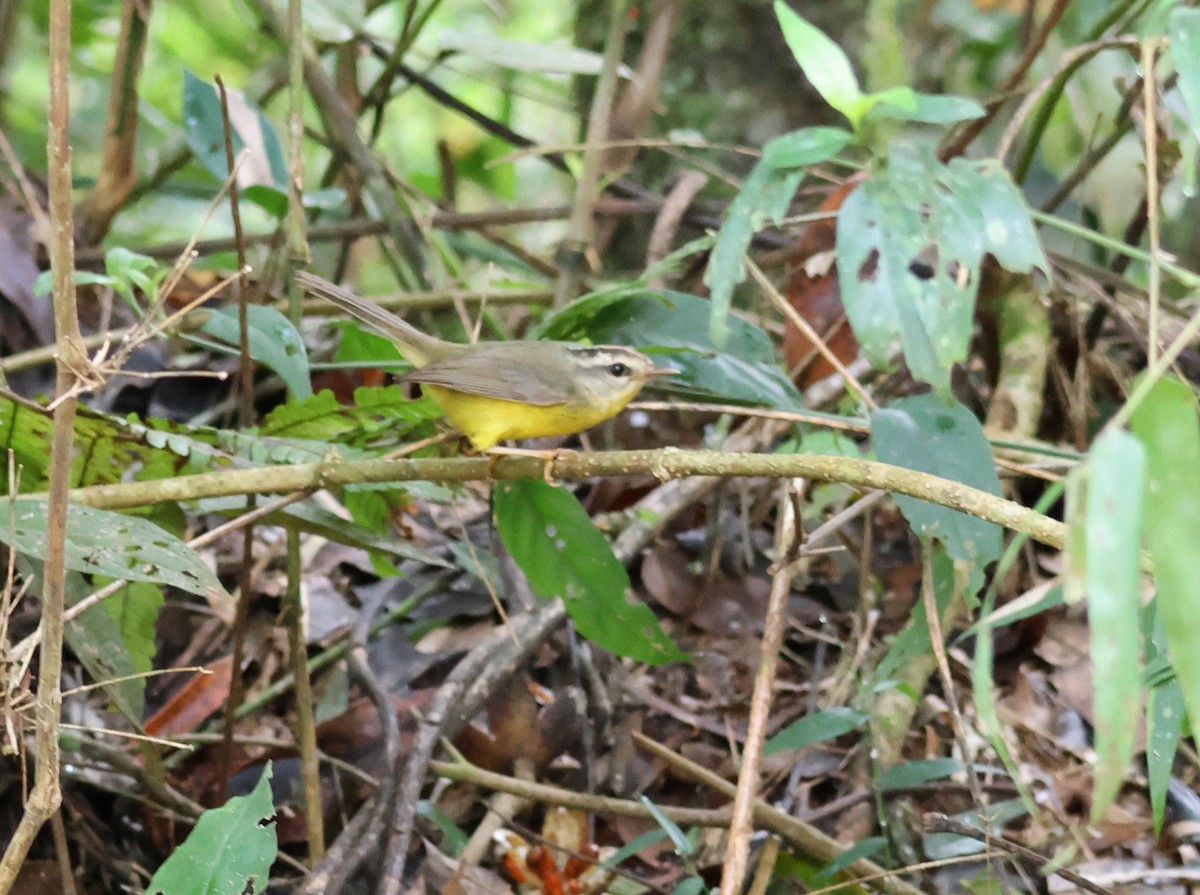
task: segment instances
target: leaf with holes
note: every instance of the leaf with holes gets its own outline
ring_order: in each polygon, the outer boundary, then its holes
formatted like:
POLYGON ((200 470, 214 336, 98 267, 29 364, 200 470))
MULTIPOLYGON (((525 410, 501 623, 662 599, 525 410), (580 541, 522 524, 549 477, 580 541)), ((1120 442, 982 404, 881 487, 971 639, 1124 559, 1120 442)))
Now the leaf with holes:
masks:
POLYGON ((221 807, 205 811, 185 840, 158 869, 147 888, 148 895, 255 895, 266 890, 271 866, 276 857, 277 847, 276 815, 270 783, 272 771, 268 762, 257 784, 249 795, 231 798, 221 807))
MULTIPOLYGON (((73 504, 68 507, 66 551, 66 566, 69 570, 116 579, 153 582, 174 587, 204 597, 225 592, 215 575, 195 551, 178 538, 144 519, 90 507, 73 504)), ((0 502, 0 540, 26 556, 44 560, 47 540, 47 503, 43 497, 21 497, 0 502)))
POLYGON ((599 532, 573 494, 564 488, 555 488, 540 480, 526 479, 498 484, 494 497, 497 532, 536 592, 546 598, 561 597, 580 634, 613 653, 655 665, 687 657, 661 629, 652 611, 643 603, 631 603, 627 597, 631 587, 628 576, 604 535, 599 532))
POLYGON ((842 207, 837 226, 837 254, 846 313, 867 356, 876 364, 885 365, 900 347, 913 375, 948 394, 951 365, 965 359, 973 332, 975 302, 983 257, 990 252, 1009 270, 1024 272, 1046 264, 1023 202, 1005 174, 993 165, 956 160, 947 167, 929 155, 898 148, 891 153, 888 168, 855 190, 842 207))

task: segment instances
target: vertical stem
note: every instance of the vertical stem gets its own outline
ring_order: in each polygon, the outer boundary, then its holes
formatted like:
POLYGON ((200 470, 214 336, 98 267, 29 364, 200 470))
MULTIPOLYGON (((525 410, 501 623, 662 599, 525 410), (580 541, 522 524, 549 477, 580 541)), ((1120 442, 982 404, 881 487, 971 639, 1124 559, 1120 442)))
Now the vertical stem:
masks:
POLYGON ((1145 119, 1145 154, 1147 217, 1149 248, 1148 287, 1149 307, 1147 361, 1151 366, 1155 363, 1159 350, 1159 315, 1161 291, 1161 269, 1159 257, 1160 231, 1156 100, 1157 82, 1154 76, 1155 61, 1158 47, 1158 40, 1146 40, 1141 43, 1141 63, 1143 70, 1143 95, 1145 119))
POLYGON ((311 681, 308 670, 301 579, 300 533, 293 528, 289 528, 287 550, 288 585, 286 614, 289 640, 289 648, 295 687, 297 724, 296 737, 302 762, 304 786, 304 805, 307 828, 310 866, 315 866, 324 857, 325 845, 321 804, 319 771, 311 681))
MULTIPOLYGON (((239 271, 233 285, 239 312, 239 358, 240 424, 244 430, 254 425, 254 363, 250 353, 249 338, 247 269, 244 237, 240 213, 240 195, 234 159, 232 122, 230 115, 227 92, 223 81, 219 75, 215 78, 221 102, 225 152, 228 172, 231 215, 238 257, 239 271)), ((237 710, 245 696, 241 675, 245 648, 245 635, 252 582, 254 527, 250 525, 243 530, 242 561, 239 578, 238 599, 234 623, 233 671, 224 728, 224 746, 221 752, 220 780, 222 789, 227 795, 233 749, 233 739, 237 710)), ((256 502, 256 495, 247 495, 246 512, 253 512, 256 502)))
POLYGON ((22 818, 0 861, 0 893, 8 893, 39 830, 61 805, 59 744, 68 497, 76 402, 73 390, 77 371, 85 370, 88 361, 80 334, 73 279, 74 255, 71 155, 69 139, 69 75, 71 40, 71 0, 51 0, 49 16, 49 130, 47 147, 51 232, 50 252, 57 345, 57 382, 51 446, 47 504, 48 522, 42 589, 42 637, 35 713, 37 756, 35 779, 22 818))
MULTIPOLYGON (((303 154, 304 124, 303 120, 304 82, 304 66, 302 20, 302 0, 289 0, 288 9, 288 153, 288 201, 286 222, 290 270, 307 265, 311 260, 306 231, 306 218, 303 206, 303 192, 305 180, 305 170, 303 154)), ((292 282, 290 275, 285 286, 288 297, 289 318, 295 327, 299 328, 301 321, 301 293, 292 282)))
POLYGON ((605 154, 604 142, 607 138, 623 50, 629 0, 613 0, 602 70, 598 78, 589 117, 582 170, 566 235, 559 250, 557 260, 563 270, 555 287, 554 307, 562 307, 576 296, 586 263, 586 253, 591 244, 594 230, 594 210, 600 194, 605 154))
POLYGON ((721 895, 736 895, 741 892, 748 865, 749 844, 760 777, 760 767, 779 655, 786 626, 786 610, 792 583, 804 560, 794 560, 802 530, 800 515, 795 503, 802 491, 803 484, 789 480, 781 485, 776 537, 775 573, 773 577, 765 621, 759 668, 755 677, 741 767, 733 805, 729 836, 720 889, 721 895))

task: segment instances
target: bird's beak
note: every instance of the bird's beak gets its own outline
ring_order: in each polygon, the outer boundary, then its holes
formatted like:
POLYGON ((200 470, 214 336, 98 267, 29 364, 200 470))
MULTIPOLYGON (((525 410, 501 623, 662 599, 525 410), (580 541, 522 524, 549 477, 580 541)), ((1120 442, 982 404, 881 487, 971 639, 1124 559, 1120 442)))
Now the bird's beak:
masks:
POLYGON ((680 371, 672 368, 656 366, 645 372, 646 378, 651 378, 680 375, 680 371))

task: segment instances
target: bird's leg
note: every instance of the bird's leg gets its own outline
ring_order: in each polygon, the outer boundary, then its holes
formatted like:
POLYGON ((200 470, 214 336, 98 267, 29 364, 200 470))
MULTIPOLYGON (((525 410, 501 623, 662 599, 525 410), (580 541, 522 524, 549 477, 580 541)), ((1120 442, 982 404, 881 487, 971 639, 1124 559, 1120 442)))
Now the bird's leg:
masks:
POLYGON ((543 478, 546 483, 556 487, 560 484, 552 479, 553 464, 557 460, 571 452, 565 449, 543 450, 495 446, 483 452, 491 456, 485 473, 490 478, 494 469, 495 464, 502 456, 521 456, 541 458, 544 462, 543 473, 543 478))

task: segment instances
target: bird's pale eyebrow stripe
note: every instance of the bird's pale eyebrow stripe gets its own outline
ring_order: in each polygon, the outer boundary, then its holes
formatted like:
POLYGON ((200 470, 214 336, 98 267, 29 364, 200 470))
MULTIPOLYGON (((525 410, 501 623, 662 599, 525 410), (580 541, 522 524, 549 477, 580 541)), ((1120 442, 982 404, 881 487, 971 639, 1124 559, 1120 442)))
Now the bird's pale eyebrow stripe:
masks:
POLYGON ((634 357, 640 353, 635 350, 618 346, 610 347, 585 347, 571 349, 575 355, 584 359, 591 360, 599 359, 605 361, 621 358, 634 357))

